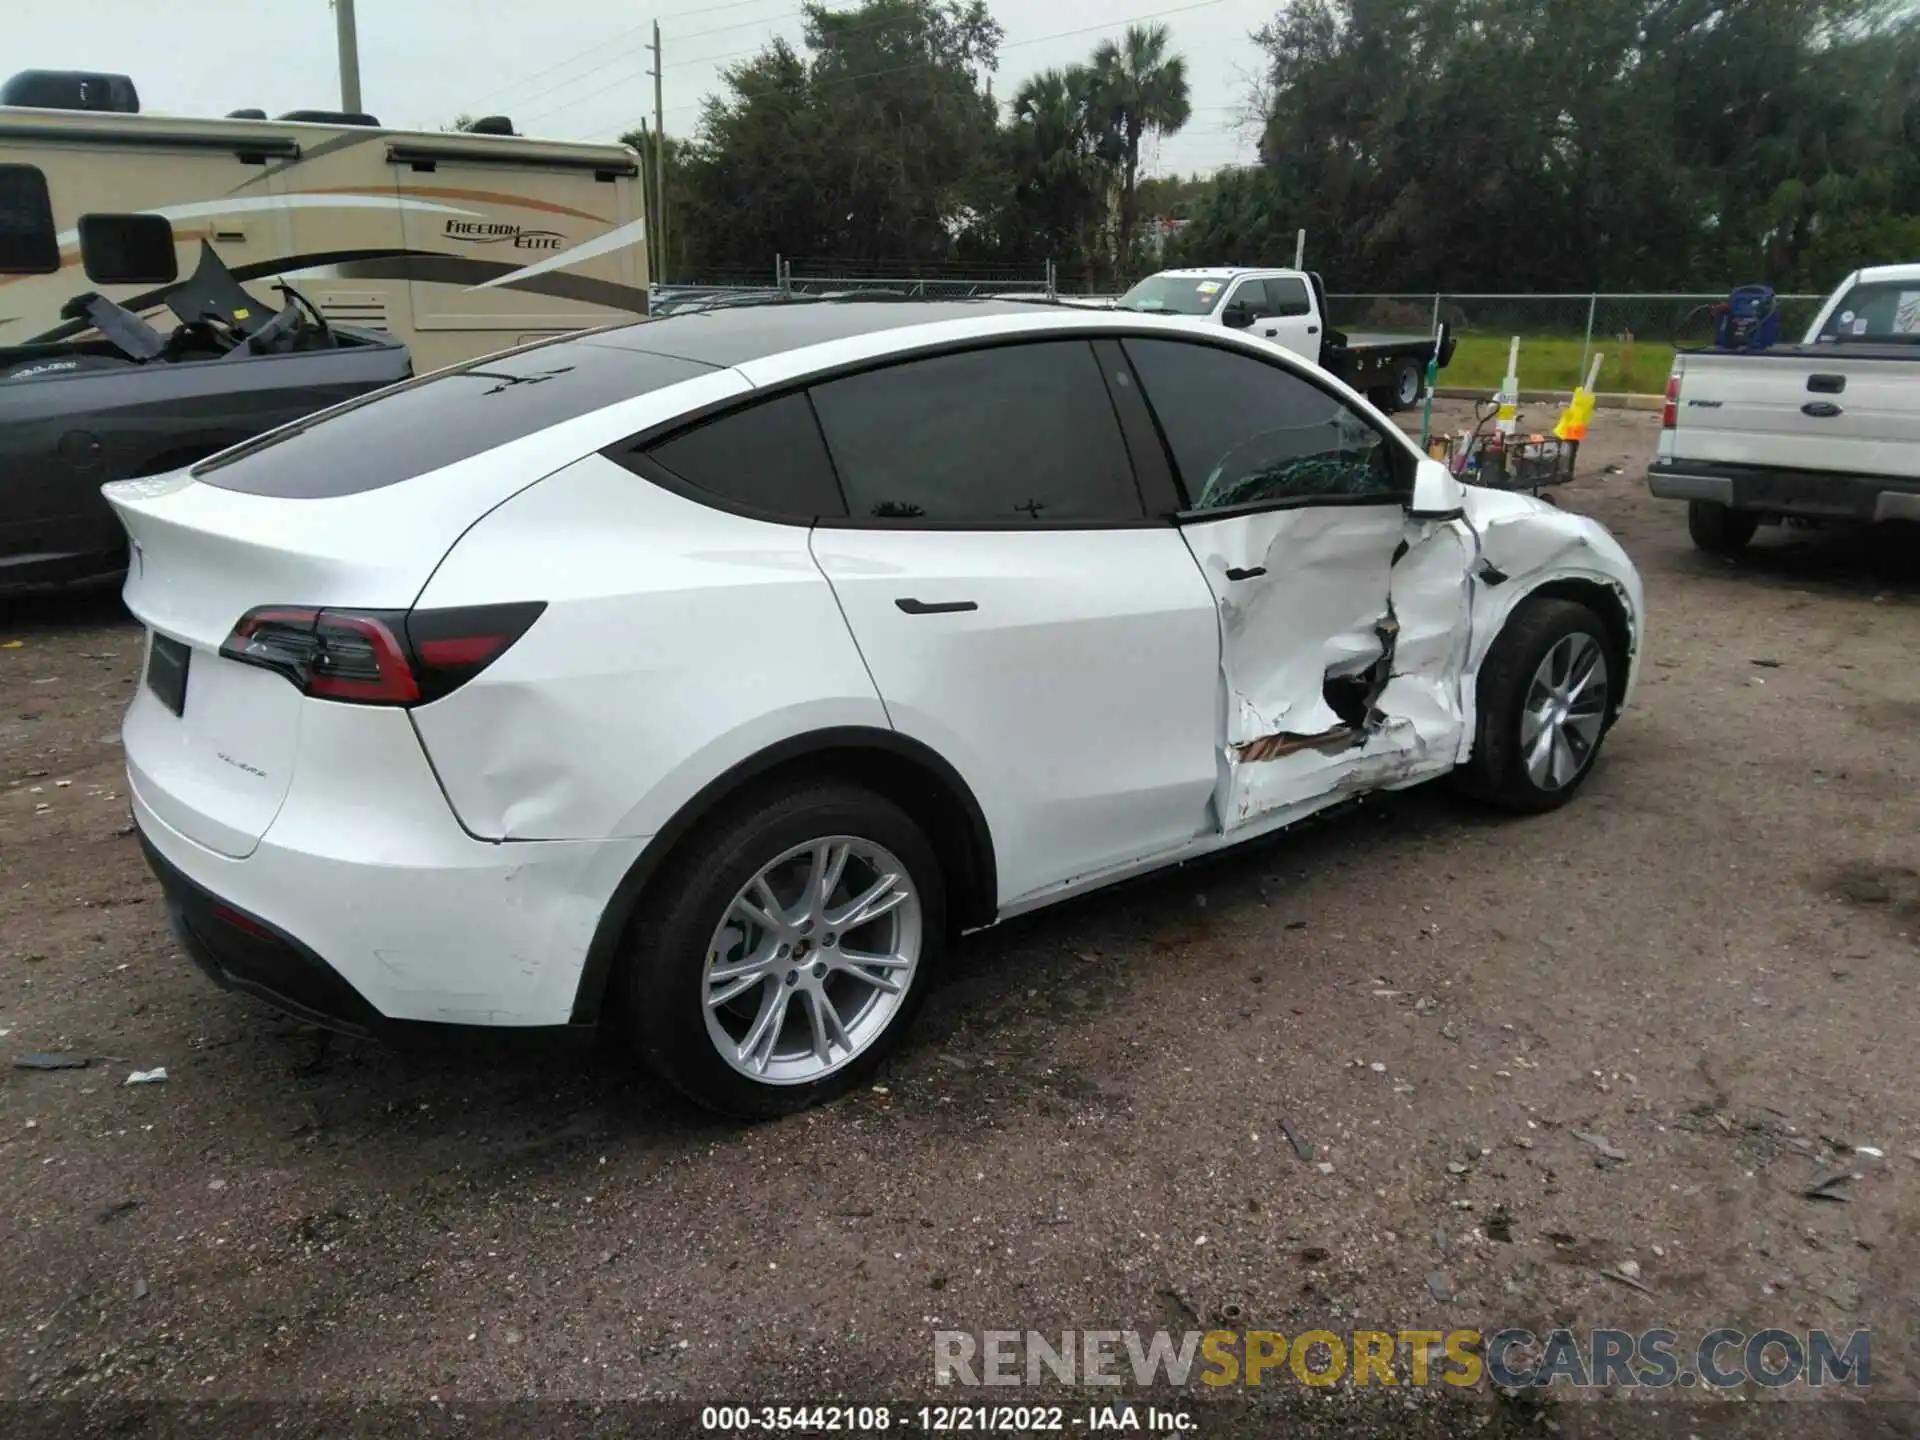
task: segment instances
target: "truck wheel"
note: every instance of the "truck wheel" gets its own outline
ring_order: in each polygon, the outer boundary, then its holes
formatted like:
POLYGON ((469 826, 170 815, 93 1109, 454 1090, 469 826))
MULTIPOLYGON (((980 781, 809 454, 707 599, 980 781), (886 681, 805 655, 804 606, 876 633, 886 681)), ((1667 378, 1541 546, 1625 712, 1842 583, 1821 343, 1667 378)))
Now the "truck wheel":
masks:
POLYGON ((1388 408, 1391 413, 1409 410, 1419 402, 1424 382, 1423 366, 1411 359, 1400 362, 1395 368, 1389 394, 1390 402, 1388 408))
POLYGON ((1695 500, 1688 503, 1688 526, 1690 535, 1696 546, 1706 552, 1724 556, 1737 555, 1747 547, 1758 527, 1758 518, 1750 513, 1735 511, 1721 503, 1695 500))

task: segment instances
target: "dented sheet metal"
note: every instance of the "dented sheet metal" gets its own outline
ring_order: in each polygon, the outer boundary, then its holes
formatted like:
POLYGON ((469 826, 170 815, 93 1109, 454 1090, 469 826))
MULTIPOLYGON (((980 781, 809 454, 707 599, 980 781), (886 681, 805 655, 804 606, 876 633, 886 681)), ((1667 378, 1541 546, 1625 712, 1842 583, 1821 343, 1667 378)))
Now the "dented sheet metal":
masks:
POLYGON ((1644 588, 1637 571, 1614 537, 1598 522, 1525 495, 1468 486, 1464 494, 1466 518, 1477 533, 1485 567, 1471 582, 1475 593, 1473 631, 1462 688, 1470 709, 1478 672, 1491 645, 1517 606, 1542 585, 1570 581, 1584 582, 1613 592, 1628 619, 1629 667, 1618 705, 1622 709, 1632 700, 1645 638, 1639 631, 1645 611, 1644 588))
POLYGON ((1188 526, 1184 533, 1219 602, 1226 704, 1226 744, 1233 747, 1279 735, 1321 735, 1343 724, 1323 695, 1328 673, 1360 673, 1382 656, 1377 627, 1385 611, 1390 565, 1405 522, 1397 506, 1349 506, 1267 512, 1188 526))
POLYGON ((1224 519, 1185 532, 1221 606, 1223 743, 1216 801, 1223 828, 1231 830, 1329 793, 1422 779, 1451 765, 1466 718, 1457 685, 1469 650, 1473 533, 1460 523, 1410 522, 1400 508, 1368 506, 1294 510, 1224 519), (1364 698, 1337 710, 1332 688, 1365 681, 1364 698))

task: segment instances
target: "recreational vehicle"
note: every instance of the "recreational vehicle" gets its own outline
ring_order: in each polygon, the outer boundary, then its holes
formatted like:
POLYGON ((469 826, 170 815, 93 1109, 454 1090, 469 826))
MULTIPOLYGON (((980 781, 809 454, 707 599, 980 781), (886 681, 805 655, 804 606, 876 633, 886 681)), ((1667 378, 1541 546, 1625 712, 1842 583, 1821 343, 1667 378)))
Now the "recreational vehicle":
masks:
POLYGON ((625 146, 524 139, 501 116, 482 121, 476 131, 424 132, 389 129, 369 115, 299 110, 272 120, 256 109, 213 120, 141 113, 134 85, 126 76, 27 71, 0 87, 0 346, 66 338, 85 328, 85 319, 61 313, 80 295, 94 292, 138 313, 158 312, 163 291, 194 270, 204 240, 240 283, 293 281, 331 323, 389 333, 410 348, 416 371, 431 370, 555 334, 636 318, 647 313, 646 221, 637 155, 625 146))

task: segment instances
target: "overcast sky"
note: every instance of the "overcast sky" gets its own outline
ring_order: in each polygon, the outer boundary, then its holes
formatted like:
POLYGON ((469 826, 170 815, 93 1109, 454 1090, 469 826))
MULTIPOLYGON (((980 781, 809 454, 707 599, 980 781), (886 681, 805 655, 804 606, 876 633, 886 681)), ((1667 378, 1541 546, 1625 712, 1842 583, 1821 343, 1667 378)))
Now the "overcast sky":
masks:
MULTIPOLYGON (((660 20, 665 53, 664 100, 668 133, 689 134, 722 66, 744 58, 777 33, 798 40, 800 0, 400 0, 357 0, 363 105, 387 124, 438 129, 460 112, 509 114, 525 133, 564 138, 611 139, 651 112, 650 21, 660 20)), ((330 0, 0 0, 0 69, 89 69, 131 74, 147 111, 211 115, 253 105, 275 115, 294 108, 336 108, 339 100, 334 17, 330 0)), ((1186 131, 1160 145, 1155 172, 1207 170, 1252 159, 1253 147, 1238 123, 1257 56, 1247 37, 1283 0, 988 0, 1006 35, 994 93, 1007 98, 1025 75, 1081 59, 1103 38, 1120 34, 1129 20, 1155 17, 1170 26, 1175 48, 1188 57, 1194 116, 1186 131)))

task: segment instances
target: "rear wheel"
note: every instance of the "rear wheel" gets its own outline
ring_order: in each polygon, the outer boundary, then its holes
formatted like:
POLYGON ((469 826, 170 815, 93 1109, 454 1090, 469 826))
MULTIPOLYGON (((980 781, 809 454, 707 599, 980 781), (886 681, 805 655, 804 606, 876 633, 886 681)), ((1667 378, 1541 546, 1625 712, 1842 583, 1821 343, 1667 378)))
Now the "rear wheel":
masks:
POLYGON ((1696 546, 1704 551, 1725 556, 1737 555, 1749 544, 1758 528, 1758 518, 1751 513, 1736 511, 1721 503, 1696 500, 1688 502, 1688 531, 1696 546))
POLYGON ((1461 789, 1504 808, 1525 812, 1543 812, 1566 804, 1591 772, 1610 719, 1616 683, 1624 683, 1604 622, 1584 605, 1554 597, 1525 601, 1496 638, 1478 677, 1476 738, 1471 758, 1456 777, 1461 789))
POLYGON ((754 799, 698 831, 657 891, 659 902, 637 927, 627 969, 627 1003, 640 1051, 652 1069, 697 1104, 735 1117, 762 1118, 791 1113, 847 1090, 874 1069, 911 1025, 947 933, 945 887, 933 850, 918 826, 892 802, 852 785, 815 781, 754 799))
POLYGON ((1395 369, 1391 392, 1391 410, 1398 412, 1413 408, 1420 400, 1424 377, 1422 366, 1410 359, 1401 361, 1395 369))

